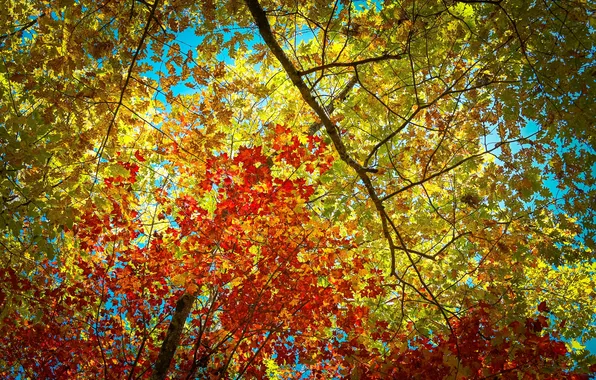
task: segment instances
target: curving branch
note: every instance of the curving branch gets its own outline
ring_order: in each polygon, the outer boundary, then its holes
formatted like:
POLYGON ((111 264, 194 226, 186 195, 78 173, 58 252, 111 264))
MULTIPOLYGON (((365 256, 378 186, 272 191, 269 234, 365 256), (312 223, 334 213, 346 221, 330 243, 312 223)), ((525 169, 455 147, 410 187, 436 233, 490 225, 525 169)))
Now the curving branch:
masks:
POLYGON ((304 81, 296 68, 286 55, 274 37, 265 12, 257 0, 244 0, 251 13, 261 36, 273 54, 281 64, 286 73, 294 85, 300 92, 304 100, 319 117, 341 160, 343 161, 355 171, 365 187, 381 219, 383 234, 389 244, 391 255, 391 274, 396 276, 395 267, 395 250, 400 249, 405 250, 406 246, 395 246, 391 234, 388 223, 389 218, 368 174, 377 170, 368 168, 362 165, 349 155, 346 147, 339 134, 339 129, 336 125, 330 118, 323 106, 317 101, 304 81))

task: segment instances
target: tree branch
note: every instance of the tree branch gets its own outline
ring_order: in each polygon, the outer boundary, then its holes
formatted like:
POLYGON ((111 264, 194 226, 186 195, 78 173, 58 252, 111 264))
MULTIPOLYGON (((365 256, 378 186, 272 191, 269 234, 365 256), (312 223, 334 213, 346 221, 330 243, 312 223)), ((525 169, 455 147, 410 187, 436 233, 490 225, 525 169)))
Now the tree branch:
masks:
POLYGON ((409 189, 422 184, 432 179, 442 175, 460 166, 466 162, 490 153, 494 151, 503 145, 527 140, 538 133, 536 132, 526 137, 522 137, 517 139, 506 141, 498 143, 492 148, 469 156, 462 159, 454 164, 428 176, 425 176, 420 180, 413 182, 411 182, 407 185, 383 197, 380 201, 385 201, 409 189))
MULTIPOLYGON (((348 94, 357 82, 357 77, 353 76, 350 80, 334 100, 333 98, 330 104, 326 107, 326 111, 329 115, 333 113, 335 109, 335 101, 337 100, 341 101, 345 100, 348 94)), ((314 122, 309 128, 308 134, 312 136, 322 127, 322 122, 314 122)))
POLYGON ((120 108, 123 104, 125 93, 133 72, 136 62, 143 47, 156 12, 159 0, 155 0, 152 5, 147 21, 147 23, 144 28, 142 36, 132 57, 131 63, 128 69, 124 84, 120 93, 120 96, 112 117, 107 129, 106 134, 99 148, 96 156, 97 160, 97 165, 95 173, 96 179, 103 153, 109 139, 109 136, 114 125, 120 108))
POLYGON ((40 18, 45 16, 45 13, 41 13, 38 17, 34 19, 23 25, 14 31, 13 32, 2 35, 0 35, 0 42, 4 41, 3 40, 18 34, 24 31, 32 26, 37 23, 40 18))
POLYGON ((278 60, 292 82, 300 92, 304 100, 319 117, 341 160, 343 161, 355 171, 365 187, 381 219, 383 233, 389 244, 392 262, 391 274, 395 276, 395 248, 407 250, 406 246, 397 247, 393 244, 393 240, 389 229, 388 222, 389 218, 368 174, 370 172, 374 172, 374 169, 370 169, 361 165, 349 155, 348 151, 339 134, 339 129, 331 119, 321 104, 319 104, 302 78, 299 72, 291 62, 275 39, 273 34, 265 12, 257 0, 244 0, 251 13, 261 36, 273 54, 278 60))
POLYGON ((405 55, 401 54, 383 54, 383 55, 375 57, 366 58, 361 60, 350 62, 334 62, 314 67, 304 70, 297 72, 301 76, 308 75, 308 74, 334 67, 354 67, 363 64, 380 61, 394 59, 400 59, 405 55))

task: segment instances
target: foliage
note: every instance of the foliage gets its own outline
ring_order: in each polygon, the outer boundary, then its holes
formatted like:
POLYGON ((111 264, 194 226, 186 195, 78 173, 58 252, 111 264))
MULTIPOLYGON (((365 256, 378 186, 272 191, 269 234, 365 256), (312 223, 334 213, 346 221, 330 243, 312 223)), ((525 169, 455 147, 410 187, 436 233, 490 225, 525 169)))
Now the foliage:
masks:
POLYGON ((596 364, 582 344, 596 337, 594 277, 595 184, 594 117, 594 10, 585 2, 475 1, 259 1, 148 1, 29 0, 12 3, 0 10, 0 198, 0 329, 4 350, 0 357, 0 374, 6 378, 430 378, 586 378, 596 364))

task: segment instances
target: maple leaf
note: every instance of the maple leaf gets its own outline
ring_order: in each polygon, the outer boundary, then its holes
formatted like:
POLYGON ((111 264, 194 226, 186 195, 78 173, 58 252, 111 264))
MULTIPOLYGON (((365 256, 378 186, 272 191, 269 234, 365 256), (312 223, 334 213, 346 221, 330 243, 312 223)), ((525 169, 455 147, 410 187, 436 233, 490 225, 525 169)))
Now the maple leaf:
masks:
POLYGON ((134 153, 135 158, 141 162, 143 162, 147 160, 142 156, 138 150, 137 149, 134 153))
POLYGON ((543 313, 545 312, 549 312, 550 310, 547 305, 546 302, 547 301, 542 301, 538 306, 537 308, 539 312, 543 313))

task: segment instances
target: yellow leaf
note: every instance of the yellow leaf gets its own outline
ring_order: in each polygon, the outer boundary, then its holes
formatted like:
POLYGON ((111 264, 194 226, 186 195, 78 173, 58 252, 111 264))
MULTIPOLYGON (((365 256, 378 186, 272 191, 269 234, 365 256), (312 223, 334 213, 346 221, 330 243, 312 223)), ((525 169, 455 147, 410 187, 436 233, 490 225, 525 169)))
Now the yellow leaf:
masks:
POLYGON ((187 273, 183 273, 174 276, 171 281, 175 286, 182 287, 185 285, 188 274, 187 273))
POLYGON ((578 341, 574 339, 574 340, 571 341, 571 348, 574 350, 578 350, 580 351, 585 349, 585 346, 583 345, 578 341))
POLYGON ((198 288, 198 287, 194 282, 190 282, 186 287, 187 292, 193 294, 197 292, 198 288))

